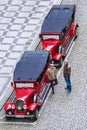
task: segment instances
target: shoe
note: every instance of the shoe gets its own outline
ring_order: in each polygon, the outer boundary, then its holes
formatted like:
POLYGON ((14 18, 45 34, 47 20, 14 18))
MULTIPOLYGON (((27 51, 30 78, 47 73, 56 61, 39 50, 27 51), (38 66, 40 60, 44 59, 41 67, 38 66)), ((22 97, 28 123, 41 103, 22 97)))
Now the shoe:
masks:
POLYGON ((69 89, 67 87, 64 89, 69 89))
POLYGON ((71 93, 71 90, 68 90, 67 93, 71 93))
POLYGON ((52 94, 55 94, 53 91, 52 94))

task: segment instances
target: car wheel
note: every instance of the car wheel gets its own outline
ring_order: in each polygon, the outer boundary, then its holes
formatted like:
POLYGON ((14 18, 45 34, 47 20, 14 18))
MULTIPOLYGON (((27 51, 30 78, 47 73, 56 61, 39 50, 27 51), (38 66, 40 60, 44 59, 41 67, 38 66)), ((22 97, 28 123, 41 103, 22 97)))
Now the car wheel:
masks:
POLYGON ((34 121, 36 121, 38 118, 39 111, 40 110, 36 109, 33 114, 34 115, 33 120, 34 121))
POLYGON ((11 117, 7 117, 6 115, 6 121, 10 121, 12 118, 11 117))
MULTIPOLYGON (((9 121, 13 118, 11 117, 6 116, 6 120, 9 121)), ((4 112, 8 115, 10 115, 8 113, 10 112, 8 111, 4 112)))

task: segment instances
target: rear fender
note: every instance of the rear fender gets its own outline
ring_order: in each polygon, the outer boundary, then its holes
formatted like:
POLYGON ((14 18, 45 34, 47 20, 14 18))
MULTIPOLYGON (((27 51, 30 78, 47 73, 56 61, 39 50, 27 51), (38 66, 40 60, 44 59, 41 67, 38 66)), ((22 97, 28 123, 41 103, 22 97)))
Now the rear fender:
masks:
POLYGON ((71 34, 72 36, 76 36, 76 31, 77 27, 79 27, 77 23, 72 23, 71 28, 71 34))

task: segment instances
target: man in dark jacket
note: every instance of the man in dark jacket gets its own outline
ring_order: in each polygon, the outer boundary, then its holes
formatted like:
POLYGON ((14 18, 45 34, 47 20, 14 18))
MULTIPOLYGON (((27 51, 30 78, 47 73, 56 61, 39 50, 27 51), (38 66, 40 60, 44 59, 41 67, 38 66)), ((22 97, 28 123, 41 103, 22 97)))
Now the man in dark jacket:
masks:
POLYGON ((71 91, 71 83, 70 79, 71 71, 71 67, 68 67, 68 61, 66 59, 64 62, 63 75, 67 85, 68 86, 64 89, 67 89, 68 93, 72 92, 71 91))

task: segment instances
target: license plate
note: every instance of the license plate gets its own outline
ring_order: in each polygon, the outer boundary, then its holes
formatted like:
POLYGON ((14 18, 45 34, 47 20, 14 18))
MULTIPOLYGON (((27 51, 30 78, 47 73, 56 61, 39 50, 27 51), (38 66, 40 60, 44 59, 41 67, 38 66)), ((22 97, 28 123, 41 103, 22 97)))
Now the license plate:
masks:
POLYGON ((16 115, 13 117, 18 118, 24 118, 24 116, 22 115, 16 115))

